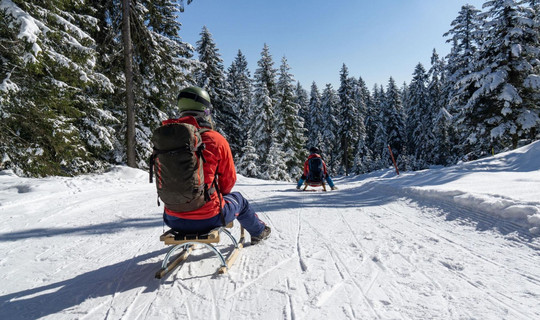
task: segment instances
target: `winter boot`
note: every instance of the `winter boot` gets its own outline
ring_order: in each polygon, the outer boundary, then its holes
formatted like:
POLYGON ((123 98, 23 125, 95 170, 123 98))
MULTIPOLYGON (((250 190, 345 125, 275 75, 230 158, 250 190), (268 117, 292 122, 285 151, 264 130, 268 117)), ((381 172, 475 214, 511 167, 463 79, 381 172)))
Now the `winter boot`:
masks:
POLYGON ((271 232, 271 228, 267 226, 265 226, 262 232, 259 236, 251 236, 251 245, 254 245, 258 243, 263 240, 267 239, 269 236, 271 232))

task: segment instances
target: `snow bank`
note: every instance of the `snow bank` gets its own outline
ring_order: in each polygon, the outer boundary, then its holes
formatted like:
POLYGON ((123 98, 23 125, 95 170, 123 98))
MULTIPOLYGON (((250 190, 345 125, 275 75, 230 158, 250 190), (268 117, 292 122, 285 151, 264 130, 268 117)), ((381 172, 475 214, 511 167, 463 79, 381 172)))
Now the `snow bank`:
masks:
POLYGON ((540 140, 531 144, 518 149, 491 157, 440 169, 433 169, 416 172, 406 172, 399 176, 381 179, 379 182, 393 187, 402 189, 405 193, 455 204, 466 209, 491 215, 517 223, 529 228, 531 233, 540 234, 540 160, 540 140))

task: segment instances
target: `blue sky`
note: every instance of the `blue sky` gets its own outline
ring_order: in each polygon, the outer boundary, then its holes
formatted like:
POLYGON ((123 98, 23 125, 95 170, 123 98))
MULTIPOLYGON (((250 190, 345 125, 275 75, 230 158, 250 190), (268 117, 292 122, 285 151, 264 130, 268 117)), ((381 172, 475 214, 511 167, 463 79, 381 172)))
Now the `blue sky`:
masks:
POLYGON ((330 82, 336 90, 339 85, 339 73, 343 64, 347 65, 350 76, 362 77, 370 89, 376 84, 386 85, 391 75, 399 85, 411 80, 414 67, 419 62, 429 69, 432 50, 436 49, 440 56, 445 56, 450 49, 443 36, 450 28, 462 5, 471 4, 480 10, 485 0, 338 0, 332 1, 310 0, 277 0, 273 1, 257 0, 194 0, 179 17, 182 26, 180 35, 183 40, 194 45, 199 40, 202 28, 205 24, 212 34, 227 70, 240 48, 248 61, 248 66, 253 75, 264 44, 268 45, 274 61, 274 66, 278 68, 284 55, 287 59, 292 73, 308 92, 312 82, 316 82, 320 91, 330 82))

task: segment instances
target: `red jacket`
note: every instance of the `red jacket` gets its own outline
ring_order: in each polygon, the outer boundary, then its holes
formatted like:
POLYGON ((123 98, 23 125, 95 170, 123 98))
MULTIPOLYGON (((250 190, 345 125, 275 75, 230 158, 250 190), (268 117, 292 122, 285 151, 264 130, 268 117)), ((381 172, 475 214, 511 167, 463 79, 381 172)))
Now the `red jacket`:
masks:
MULTIPOLYGON (((221 134, 213 130, 201 133, 202 140, 205 145, 205 149, 203 151, 203 155, 206 161, 203 166, 205 183, 210 187, 216 175, 219 188, 221 194, 226 194, 230 193, 236 181, 236 173, 232 155, 229 144, 221 134)), ((175 212, 165 208, 166 213, 179 218, 197 220, 207 219, 219 214, 220 210, 220 201, 218 197, 218 193, 214 192, 211 196, 211 200, 200 208, 196 210, 188 212, 175 212)), ((200 128, 195 118, 190 116, 177 119, 170 119, 162 122, 163 125, 174 123, 188 123, 200 128)), ((225 204, 222 202, 221 207, 225 204)))
MULTIPOLYGON (((311 154, 305 162, 304 165, 304 176, 307 177, 309 172, 309 160, 313 158, 320 158, 322 157, 318 154, 315 153, 311 154)), ((324 161, 322 161, 324 171, 324 175, 327 176, 327 169, 326 165, 324 161)))

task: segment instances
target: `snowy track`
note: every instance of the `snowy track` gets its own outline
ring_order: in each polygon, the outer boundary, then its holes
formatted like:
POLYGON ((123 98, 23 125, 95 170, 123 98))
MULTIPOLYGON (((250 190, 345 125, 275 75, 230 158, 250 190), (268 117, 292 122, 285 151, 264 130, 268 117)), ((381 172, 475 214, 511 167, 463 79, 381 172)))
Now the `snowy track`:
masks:
MULTIPOLYGON (((423 196, 377 175, 360 178, 335 179, 340 190, 336 192, 298 192, 289 184, 269 182, 241 177, 235 189, 247 196, 262 219, 272 227, 272 237, 257 246, 246 246, 228 274, 218 276, 214 273, 220 263, 212 253, 201 247, 193 251, 186 263, 162 280, 153 279, 167 250, 158 239, 163 230, 160 209, 155 204, 155 186, 146 183, 145 172, 118 167, 110 173, 72 178, 22 179, 7 173, 0 173, 0 283, 0 319, 243 319, 540 319, 540 239, 528 226, 445 200, 423 196)), ((231 249, 227 238, 219 247, 226 251, 231 249)), ((240 228, 236 225, 232 234, 237 235, 240 228)))

